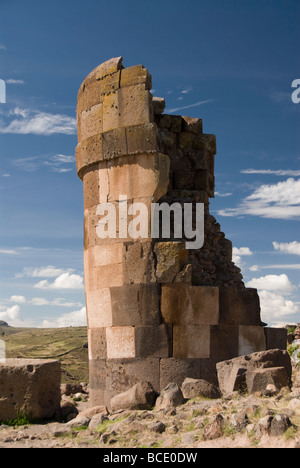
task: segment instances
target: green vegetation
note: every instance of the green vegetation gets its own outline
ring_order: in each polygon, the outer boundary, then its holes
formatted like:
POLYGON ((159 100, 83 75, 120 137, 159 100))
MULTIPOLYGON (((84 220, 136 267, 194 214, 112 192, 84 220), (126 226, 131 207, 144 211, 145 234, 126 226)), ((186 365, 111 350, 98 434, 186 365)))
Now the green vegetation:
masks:
POLYGON ((4 326, 0 326, 0 335, 6 346, 7 358, 55 359, 61 361, 62 371, 62 383, 88 382, 88 350, 84 346, 87 341, 87 327, 75 327, 51 329, 35 328, 17 328, 4 326))
POLYGON ((22 414, 18 414, 16 419, 12 419, 2 422, 2 424, 9 426, 15 427, 16 426, 21 426, 33 424, 34 422, 32 419, 28 418, 24 411, 22 414))

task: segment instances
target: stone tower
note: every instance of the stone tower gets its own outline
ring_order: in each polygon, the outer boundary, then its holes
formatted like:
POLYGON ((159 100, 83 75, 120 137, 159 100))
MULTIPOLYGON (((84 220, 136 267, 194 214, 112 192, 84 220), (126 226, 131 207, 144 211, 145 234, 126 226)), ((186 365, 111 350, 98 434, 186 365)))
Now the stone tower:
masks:
POLYGON ((120 57, 107 61, 91 72, 81 85, 78 95, 77 117, 78 121, 77 172, 83 182, 84 202, 84 262, 88 331, 91 405, 109 404, 110 398, 116 394, 126 390, 139 381, 149 381, 158 392, 172 381, 181 384, 185 377, 200 378, 215 382, 217 362, 241 355, 274 347, 285 347, 284 338, 261 322, 259 297, 256 290, 245 288, 240 271, 232 262, 232 244, 220 230, 220 226, 209 212, 209 198, 214 197, 214 159, 216 151, 216 140, 214 135, 203 134, 202 119, 163 114, 165 100, 151 96, 151 74, 141 65, 124 68, 120 57), (151 225, 151 204, 156 202, 172 205, 176 201, 183 209, 188 203, 195 208, 200 203, 204 205, 204 244, 202 248, 190 250, 186 248, 186 239, 175 237, 172 224, 169 238, 153 238, 149 228, 146 236, 133 238, 125 228, 133 220, 136 213, 125 210, 134 202, 147 206, 151 225), (99 236, 104 211, 98 209, 108 204, 116 210, 116 235, 99 236))

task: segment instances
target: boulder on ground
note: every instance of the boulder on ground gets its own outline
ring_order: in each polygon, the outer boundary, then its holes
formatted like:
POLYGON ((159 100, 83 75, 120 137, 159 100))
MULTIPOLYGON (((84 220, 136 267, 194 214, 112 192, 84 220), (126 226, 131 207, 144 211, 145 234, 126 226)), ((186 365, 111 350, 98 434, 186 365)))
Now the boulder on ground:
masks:
POLYGON ((124 392, 114 396, 110 401, 110 407, 112 412, 120 410, 149 410, 154 406, 157 394, 150 383, 146 382, 139 382, 131 388, 124 392))
POLYGON ((221 393, 219 389, 214 385, 210 383, 203 379, 195 379, 186 377, 181 387, 184 398, 189 399, 193 398, 202 397, 213 399, 217 399, 221 397, 221 393))
POLYGON ((159 396, 156 401, 156 410, 164 410, 168 409, 173 408, 180 405, 184 403, 184 398, 181 390, 177 384, 175 383, 170 383, 162 390, 159 396))
POLYGON ((59 361, 43 359, 7 359, 0 363, 0 421, 15 419, 20 415, 24 414, 29 418, 35 420, 52 418, 51 417, 60 410, 60 401, 61 395, 60 391, 61 373, 61 366, 59 361))
POLYGON ((258 352, 217 363, 217 371, 220 390, 224 394, 232 392, 237 390, 242 391, 246 390, 250 393, 257 391, 251 383, 254 378, 255 382, 261 381, 261 386, 267 383, 261 391, 265 390, 268 384, 275 384, 272 374, 280 388, 287 386, 291 386, 292 368, 290 356, 287 351, 278 349, 272 349, 270 350, 258 352), (281 370, 273 371, 269 371, 253 373, 254 371, 272 368, 281 368, 281 370))

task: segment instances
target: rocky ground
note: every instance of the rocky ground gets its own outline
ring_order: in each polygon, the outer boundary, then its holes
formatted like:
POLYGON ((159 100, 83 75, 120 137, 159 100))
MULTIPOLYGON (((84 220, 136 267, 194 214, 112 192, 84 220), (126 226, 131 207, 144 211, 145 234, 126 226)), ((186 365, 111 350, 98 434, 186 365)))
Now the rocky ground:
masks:
POLYGON ((187 400, 177 406, 159 409, 115 411, 109 414, 103 407, 89 408, 87 387, 76 388, 77 392, 70 395, 64 394, 62 400, 62 412, 55 421, 39 424, 28 424, 13 427, 5 425, 0 426, 0 448, 151 448, 155 449, 168 448, 300 448, 300 369, 294 372, 292 389, 284 388, 278 393, 267 396, 265 392, 250 395, 237 393, 214 399, 200 397, 187 400))

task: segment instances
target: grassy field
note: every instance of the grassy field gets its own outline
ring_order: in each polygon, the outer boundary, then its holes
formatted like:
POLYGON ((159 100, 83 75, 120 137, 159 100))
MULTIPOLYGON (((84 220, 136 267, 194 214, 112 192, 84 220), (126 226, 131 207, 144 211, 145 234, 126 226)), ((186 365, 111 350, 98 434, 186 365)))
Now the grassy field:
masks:
POLYGON ((9 358, 57 359, 61 362, 62 370, 62 383, 77 382, 88 382, 88 350, 84 346, 87 342, 87 327, 74 327, 54 329, 30 328, 19 328, 0 326, 0 338, 6 343, 6 357, 9 358))

